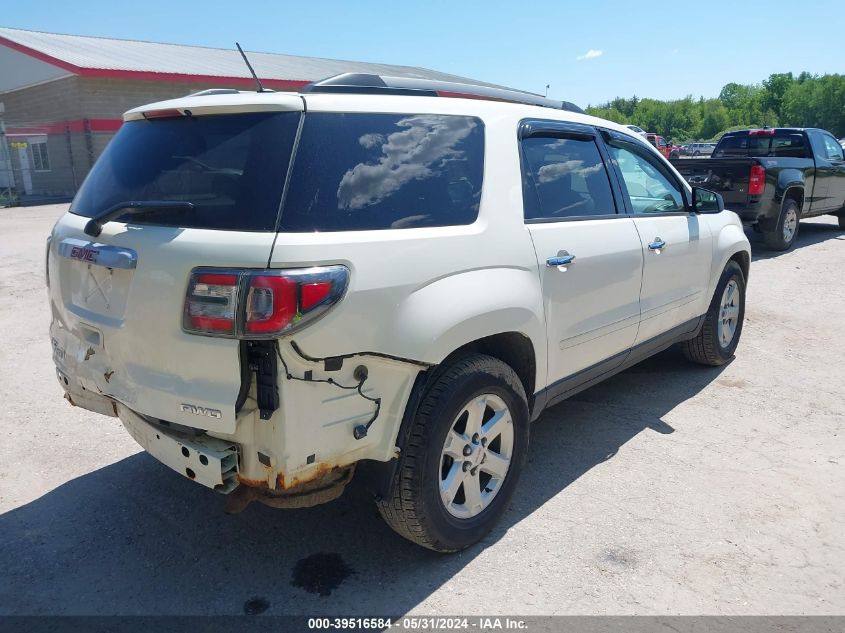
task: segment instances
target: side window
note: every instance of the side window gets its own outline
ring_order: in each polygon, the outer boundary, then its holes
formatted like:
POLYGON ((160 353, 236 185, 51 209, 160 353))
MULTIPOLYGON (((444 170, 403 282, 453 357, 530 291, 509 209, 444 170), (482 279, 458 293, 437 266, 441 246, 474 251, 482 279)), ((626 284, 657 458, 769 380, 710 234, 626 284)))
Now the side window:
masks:
POLYGON ((434 114, 338 113, 312 112, 305 115, 281 222, 282 230, 291 232, 380 230, 467 225, 475 222, 479 214, 485 154, 483 122, 475 117, 434 114))
POLYGON ((633 213, 638 214, 667 213, 685 211, 684 196, 678 184, 668 176, 654 159, 646 155, 646 150, 641 150, 632 145, 614 141, 609 144, 610 151, 619 168, 632 204, 633 213))
POLYGON ((807 134, 809 138, 814 157, 818 160, 828 160, 828 153, 826 145, 824 141, 824 136, 816 130, 808 130, 807 134))
POLYGON ((843 148, 834 138, 827 135, 823 135, 824 142, 828 160, 843 160, 843 148))
POLYGON ((615 214, 616 210, 607 171, 595 141, 591 139, 531 137, 522 140, 523 164, 523 187, 525 219, 554 219, 615 214))

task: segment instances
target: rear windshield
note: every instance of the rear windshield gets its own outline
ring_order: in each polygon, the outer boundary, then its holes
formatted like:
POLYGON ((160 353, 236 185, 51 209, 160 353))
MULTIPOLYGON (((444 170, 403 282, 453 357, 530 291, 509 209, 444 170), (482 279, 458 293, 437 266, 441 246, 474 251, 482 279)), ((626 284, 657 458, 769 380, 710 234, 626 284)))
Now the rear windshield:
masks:
POLYGON ((172 209, 151 210, 121 217, 120 221, 182 227, 254 231, 274 231, 286 173, 300 115, 296 112, 170 118, 126 122, 109 144, 76 196, 70 210, 75 214, 91 217, 117 204, 128 201, 176 201, 193 203, 193 210, 172 209))
POLYGON ((471 224, 477 218, 482 185, 484 146, 483 123, 473 117, 424 114, 417 115, 308 113, 305 119, 283 212, 280 230, 290 232, 389 229, 471 224))
POLYGON ((783 132, 770 135, 726 135, 720 140, 713 157, 750 156, 806 157, 806 148, 802 133, 787 133, 783 132))
POLYGON ((482 184, 484 148, 483 123, 473 116, 315 113, 306 114, 298 146, 293 148, 301 114, 294 112, 181 117, 127 122, 107 147, 70 206, 73 213, 91 218, 118 203, 133 201, 192 202, 193 209, 150 209, 120 217, 120 221, 192 228, 256 231, 275 231, 291 154, 296 155, 281 217, 281 231, 297 232, 361 230, 471 224, 477 218, 482 184))

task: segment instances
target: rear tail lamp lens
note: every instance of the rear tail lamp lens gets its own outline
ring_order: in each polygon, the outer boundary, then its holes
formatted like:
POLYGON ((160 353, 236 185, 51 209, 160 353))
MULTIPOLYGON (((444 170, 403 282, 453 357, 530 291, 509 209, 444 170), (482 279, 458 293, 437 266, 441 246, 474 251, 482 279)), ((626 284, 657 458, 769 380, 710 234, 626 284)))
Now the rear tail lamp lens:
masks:
POLYGON ((753 164, 750 171, 748 194, 751 195, 760 195, 764 193, 765 187, 765 174, 766 176, 765 168, 761 165, 757 164, 753 164))
POLYGON ((249 292, 247 300, 245 325, 247 333, 269 333, 280 332, 293 322, 297 313, 297 282, 289 277, 281 276, 255 275, 249 278, 249 292))
POLYGON ((189 333, 250 339, 270 338, 287 333, 312 322, 324 314, 343 297, 348 284, 349 271, 346 267, 338 265, 299 269, 275 270, 238 270, 196 269, 192 271, 184 308, 183 329, 189 333))
POLYGON ((183 323, 186 329, 194 331, 233 335, 235 332, 237 300, 239 287, 239 275, 233 274, 200 273, 192 275, 191 282, 186 299, 183 323))

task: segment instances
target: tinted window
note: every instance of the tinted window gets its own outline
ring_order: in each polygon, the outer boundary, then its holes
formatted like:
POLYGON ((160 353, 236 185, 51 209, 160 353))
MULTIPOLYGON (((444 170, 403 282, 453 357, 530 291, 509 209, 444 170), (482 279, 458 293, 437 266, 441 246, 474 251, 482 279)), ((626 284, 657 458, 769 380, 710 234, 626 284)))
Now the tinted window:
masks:
POLYGON ((285 176, 300 115, 296 113, 251 113, 245 114, 169 118, 126 122, 109 144, 79 191, 71 207, 71 212, 90 217, 118 203, 129 201, 189 201, 195 206, 192 210, 159 210, 124 216, 121 221, 185 227, 238 230, 271 231, 275 229, 285 176))
POLYGON ((771 135, 741 135, 723 136, 713 157, 748 156, 806 157, 806 147, 802 133, 779 132, 771 135))
POLYGON ((424 114, 419 115, 308 113, 305 120, 282 216, 281 230, 295 232, 406 228, 470 224, 477 219, 482 186, 484 147, 483 122, 473 117, 424 114))
POLYGON ((685 211, 683 194, 679 186, 656 160, 646 154, 647 150, 638 148, 627 143, 614 142, 610 146, 611 153, 618 166, 632 204, 632 209, 635 214, 664 213, 685 211))
POLYGON ((614 214, 615 207, 607 172, 598 149, 594 141, 562 138, 530 137, 522 141, 523 157, 524 210, 526 219, 547 218, 559 218, 614 214))

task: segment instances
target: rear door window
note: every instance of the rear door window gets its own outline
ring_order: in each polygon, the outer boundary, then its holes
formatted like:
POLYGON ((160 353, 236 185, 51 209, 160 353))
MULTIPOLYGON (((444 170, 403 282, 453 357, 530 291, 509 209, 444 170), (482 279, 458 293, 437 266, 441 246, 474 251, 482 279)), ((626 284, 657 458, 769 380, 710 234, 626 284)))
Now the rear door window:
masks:
POLYGON ((523 163, 523 184, 524 212, 526 220, 544 219, 549 220, 615 214, 616 210, 608 174, 595 140, 579 138, 556 138, 538 136, 522 139, 523 163))
POLYGON ((130 201, 190 202, 194 207, 190 210, 168 208, 122 216, 120 221, 182 227, 253 231, 275 231, 284 182, 300 117, 298 112, 198 116, 184 116, 126 122, 104 151, 78 193, 70 209, 71 213, 91 217, 117 204, 130 201))
POLYGON ((482 188, 484 157, 484 125, 476 117, 428 114, 309 113, 305 117, 281 220, 280 231, 293 232, 393 229, 472 224, 477 219, 482 188))

